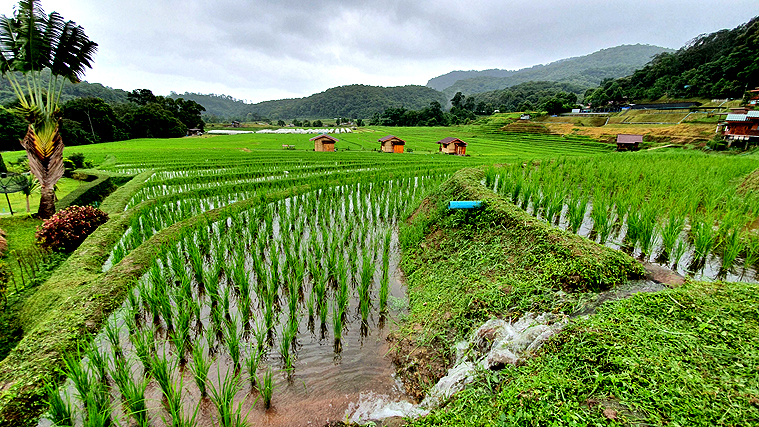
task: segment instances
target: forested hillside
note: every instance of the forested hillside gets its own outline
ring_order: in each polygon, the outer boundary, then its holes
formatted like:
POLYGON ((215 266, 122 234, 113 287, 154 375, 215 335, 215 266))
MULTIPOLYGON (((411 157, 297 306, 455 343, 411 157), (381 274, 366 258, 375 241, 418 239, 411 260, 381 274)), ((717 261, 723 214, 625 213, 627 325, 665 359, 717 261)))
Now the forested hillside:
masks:
POLYGON ((652 57, 663 52, 672 52, 672 50, 657 46, 635 44, 637 45, 624 45, 601 50, 585 56, 564 59, 545 65, 539 65, 515 71, 501 70, 470 71, 466 72, 456 71, 429 80, 427 86, 443 91, 449 98, 458 91, 467 94, 487 92, 501 89, 530 81, 560 81, 580 86, 591 87, 597 86, 606 79, 627 76, 650 61, 652 57))
POLYGON ((547 110, 546 103, 553 99, 559 98, 563 107, 566 103, 565 109, 573 108, 577 100, 582 98, 583 93, 589 88, 585 85, 563 82, 538 81, 522 83, 505 89, 469 95, 465 102, 475 106, 474 111, 491 111, 496 108, 502 112, 519 111, 547 110))
POLYGON ((350 85, 333 88, 304 98, 267 101, 249 106, 248 113, 255 116, 286 120, 295 118, 306 119, 341 117, 346 118, 367 118, 378 112, 390 107, 404 107, 408 109, 418 109, 426 107, 434 100, 444 105, 448 102, 444 94, 433 89, 422 86, 412 85, 393 87, 382 87, 363 85, 350 85))
POLYGON ((168 97, 174 99, 182 98, 186 100, 191 100, 203 106, 206 110, 203 115, 204 119, 209 122, 230 121, 234 120, 245 121, 251 121, 259 118, 248 114, 250 109, 250 104, 228 95, 204 94, 186 92, 182 94, 172 92, 168 97))
MULTIPOLYGON (((64 88, 60 99, 65 102, 77 98, 89 97, 100 98, 107 102, 126 102, 128 92, 120 89, 114 89, 103 85, 99 83, 90 83, 83 81, 77 84, 73 84, 67 81, 64 85, 64 88)), ((0 105, 8 105, 16 100, 9 83, 6 78, 0 78, 0 105)), ((49 72, 43 72, 43 82, 46 86, 49 78, 49 72)), ((23 77, 19 73, 18 75, 23 82, 23 77)))
POLYGON ((749 22, 731 30, 724 30, 699 36, 674 53, 663 53, 658 55, 649 63, 628 77, 608 81, 589 95, 587 100, 596 105, 603 105, 613 102, 628 102, 632 100, 654 100, 662 97, 673 98, 689 98, 693 97, 708 98, 741 98, 747 90, 759 85, 759 17, 755 17, 749 22))

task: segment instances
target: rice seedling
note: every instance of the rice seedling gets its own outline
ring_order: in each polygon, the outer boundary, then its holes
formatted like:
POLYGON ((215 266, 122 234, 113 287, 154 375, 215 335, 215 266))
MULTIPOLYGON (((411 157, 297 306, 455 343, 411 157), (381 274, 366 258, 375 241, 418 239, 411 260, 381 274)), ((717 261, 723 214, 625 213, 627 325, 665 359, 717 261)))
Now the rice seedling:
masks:
POLYGON ((646 203, 642 209, 642 210, 638 232, 638 236, 641 246, 642 255, 650 255, 657 237, 657 226, 658 208, 654 205, 650 203, 646 203))
POLYGON ((386 272, 382 277, 380 281, 379 300, 379 313, 386 313, 387 309, 387 301, 389 293, 389 278, 386 272))
POLYGON ((113 367, 111 371, 111 377, 113 378, 114 382, 122 392, 122 395, 124 389, 128 388, 133 381, 131 373, 131 367, 126 358, 113 358, 113 367))
POLYGON ((191 343, 190 338, 190 325, 192 314, 190 310, 183 304, 178 304, 177 316, 177 324, 175 330, 168 334, 177 354, 180 366, 184 366, 187 360, 186 355, 189 349, 191 343))
POLYGON ((148 381, 145 377, 137 380, 126 383, 122 389, 120 386, 120 391, 130 415, 135 421, 138 427, 147 427, 150 425, 149 420, 148 411, 145 398, 145 394, 147 387, 148 381))
POLYGON ((584 218, 588 203, 587 196, 577 196, 573 195, 568 207, 569 226, 572 232, 576 234, 579 230, 584 218))
POLYGON ((265 372, 263 378, 257 381, 259 385, 259 391, 260 395, 263 400, 264 406, 267 410, 271 408, 271 404, 273 393, 273 383, 272 372, 271 367, 267 367, 265 372))
POLYGON ((556 189, 549 195, 548 209, 546 219, 549 223, 557 223, 561 214, 564 204, 564 193, 562 189, 556 189))
POLYGON ((293 356, 290 351, 294 339, 294 335, 291 327, 285 327, 282 331, 282 335, 279 344, 280 355, 281 355, 285 371, 289 374, 292 373, 293 363, 293 356))
POLYGON ((256 386, 257 376, 257 372, 258 368, 261 358, 261 353, 258 348, 251 346, 245 365, 249 376, 249 380, 251 385, 251 390, 256 386))
POLYGON ((334 339, 336 342, 342 340, 343 318, 343 313, 342 309, 339 305, 335 305, 332 310, 333 318, 333 329, 334 339))
POLYGON ((172 378, 172 374, 175 368, 174 364, 169 361, 165 355, 154 354, 150 356, 151 375, 155 379, 162 391, 163 395, 167 401, 174 401, 181 397, 181 390, 177 390, 174 382, 172 378))
POLYGON ((201 294, 203 293, 205 282, 204 284, 205 274, 203 265, 204 263, 203 257, 198 246, 193 243, 187 245, 189 259, 191 265, 195 280, 198 285, 201 294))
POLYGON ((684 228, 685 222, 685 217, 682 213, 675 209, 671 209, 669 213, 667 223, 662 230, 662 238, 663 254, 671 254, 674 248, 675 243, 684 228))
POLYGON ((749 268, 755 266, 759 263, 759 236, 749 234, 746 237, 745 249, 746 253, 744 263, 744 268, 749 268))
POLYGON ((739 254, 743 251, 743 240, 738 228, 734 228, 723 242, 722 269, 726 271, 730 270, 739 254))
MULTIPOLYGON (((188 417, 184 415, 184 409, 181 400, 181 392, 175 394, 174 399, 167 400, 166 410, 171 418, 168 421, 162 414, 162 418, 165 425, 172 427, 193 427, 197 425, 196 419, 200 406, 196 404, 196 409, 192 415, 188 417)), ((177 389, 181 391, 183 388, 183 378, 181 375, 177 389)))
POLYGON ((702 262, 710 252, 713 246, 716 237, 712 225, 713 221, 711 217, 706 217, 701 221, 697 221, 692 227, 691 232, 693 233, 694 249, 694 262, 702 262))
POLYGON ((193 347, 192 354, 192 363, 189 365, 196 385, 201 394, 201 397, 207 397, 207 392, 206 386, 207 382, 208 372, 213 362, 210 357, 206 357, 202 344, 198 343, 193 347))
POLYGON ((687 245, 683 239, 678 239, 674 247, 670 256, 670 262, 672 265, 674 270, 676 270, 682 257, 686 253, 687 245))
POLYGON ((111 345, 112 350, 117 357, 121 357, 122 353, 120 337, 120 327, 116 318, 112 316, 106 323, 104 330, 106 336, 111 345))
POLYGON ((238 373, 240 369, 240 359, 241 355, 240 350, 241 338, 238 332, 236 319, 232 319, 232 321, 228 322, 224 332, 224 337, 225 343, 236 373, 238 373))
POLYGON ((151 360, 151 356, 155 351, 155 331, 152 327, 148 327, 139 331, 130 337, 135 353, 144 366, 144 370, 146 375, 150 372, 151 360))
POLYGON ((237 408, 234 407, 234 398, 236 394, 240 389, 240 379, 238 375, 234 374, 230 376, 230 372, 227 372, 223 378, 219 375, 219 382, 218 387, 213 385, 210 389, 210 398, 218 412, 218 421, 220 427, 240 427, 244 425, 242 413, 242 403, 238 404, 237 408))
POLYGON ((100 352, 96 343, 93 343, 87 347, 85 354, 89 361, 89 366, 97 376, 100 382, 107 382, 107 370, 109 363, 109 357, 100 352))
POLYGON ((78 393, 81 400, 85 400, 93 386, 90 377, 89 372, 81 362, 82 356, 79 345, 77 346, 76 351, 67 352, 63 359, 64 365, 63 369, 68 378, 72 380, 74 386, 78 393))
POLYGON ((100 383, 90 390, 84 399, 85 415, 83 422, 83 427, 108 427, 112 425, 111 417, 112 409, 110 405, 110 397, 108 393, 100 383))
POLYGON ((231 286, 225 286, 223 295, 221 299, 221 305, 224 313, 224 317, 227 321, 231 321, 231 297, 230 292, 231 286))
POLYGON ((56 426, 74 426, 74 414, 68 392, 64 388, 62 396, 57 386, 56 382, 52 380, 44 381, 44 393, 47 396, 45 402, 48 406, 48 410, 44 417, 48 419, 56 426))

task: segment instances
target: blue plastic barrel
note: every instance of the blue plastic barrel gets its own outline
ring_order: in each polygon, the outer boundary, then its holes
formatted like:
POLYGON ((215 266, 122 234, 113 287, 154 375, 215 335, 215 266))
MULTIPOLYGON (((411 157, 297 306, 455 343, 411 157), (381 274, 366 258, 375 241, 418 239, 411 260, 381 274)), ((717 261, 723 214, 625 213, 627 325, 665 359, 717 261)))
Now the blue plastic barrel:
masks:
POLYGON ((472 209, 481 207, 482 201, 449 201, 448 209, 472 209))

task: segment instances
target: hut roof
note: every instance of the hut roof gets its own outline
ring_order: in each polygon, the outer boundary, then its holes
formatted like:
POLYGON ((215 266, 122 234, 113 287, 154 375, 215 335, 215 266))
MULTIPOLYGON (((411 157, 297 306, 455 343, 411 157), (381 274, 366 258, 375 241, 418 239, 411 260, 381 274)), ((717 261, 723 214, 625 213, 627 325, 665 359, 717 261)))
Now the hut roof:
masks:
POLYGON ((393 135, 389 135, 385 137, 378 140, 378 142, 385 142, 393 140, 396 140, 405 144, 405 141, 393 135))
POLYGON ((747 114, 728 114, 726 118, 726 121, 740 122, 744 121, 748 121, 749 115, 747 114))
POLYGON ((623 134, 618 134, 617 137, 617 143, 620 144, 628 144, 641 143, 643 140, 643 135, 623 134))
POLYGON ((311 140, 309 141, 316 141, 314 140, 325 138, 323 139, 328 139, 334 142, 338 142, 340 140, 327 134, 321 134, 309 139, 311 140))
POLYGON ((437 144, 447 144, 458 141, 458 144, 462 145, 467 146, 467 143, 463 141, 458 138, 452 137, 447 137, 437 142, 437 144))

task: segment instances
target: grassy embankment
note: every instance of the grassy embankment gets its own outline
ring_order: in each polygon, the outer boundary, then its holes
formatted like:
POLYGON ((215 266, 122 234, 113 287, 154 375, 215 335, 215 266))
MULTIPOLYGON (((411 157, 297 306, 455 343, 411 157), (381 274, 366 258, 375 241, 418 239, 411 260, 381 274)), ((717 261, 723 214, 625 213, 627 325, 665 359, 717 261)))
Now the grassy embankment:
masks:
MULTIPOLYGON (((472 385, 455 396, 448 405, 412 425, 688 425, 751 425, 759 422, 759 338, 759 285, 736 283, 688 283, 682 287, 651 294, 638 294, 626 300, 605 303, 590 317, 573 319, 565 330, 543 347, 535 358, 522 365, 484 374, 472 385)), ((406 379, 428 387, 449 361, 451 344, 492 315, 515 318, 528 311, 574 312, 594 291, 640 270, 629 258, 543 224, 478 185, 481 174, 471 171, 460 172, 424 204, 403 231, 406 241, 403 266, 408 275, 411 314, 400 334, 400 350, 415 349, 403 367, 406 379), (485 199, 488 207, 479 213, 447 213, 441 203, 451 199, 485 199), (429 370, 423 369, 422 361, 431 361, 429 370)))
POLYGON ((406 327, 399 332, 400 344, 396 358, 400 360, 408 391, 415 395, 435 381, 450 363, 452 344, 491 316, 502 315, 515 318, 528 311, 573 312, 588 292, 600 290, 642 274, 642 267, 627 255, 596 244, 587 239, 552 227, 532 217, 480 184, 483 173, 480 169, 465 169, 460 171, 425 201, 406 226, 401 229, 404 254, 402 265, 408 279, 411 313, 406 327), (448 200, 484 200, 487 208, 476 211, 448 212, 446 204, 448 200), (408 356, 403 353, 419 347, 408 356))

